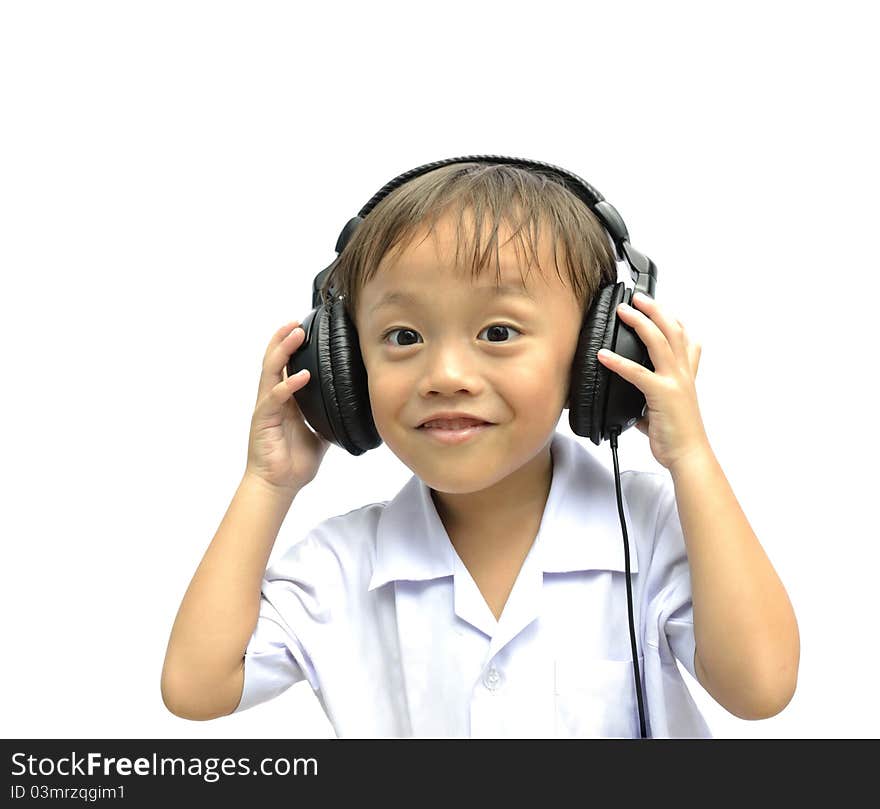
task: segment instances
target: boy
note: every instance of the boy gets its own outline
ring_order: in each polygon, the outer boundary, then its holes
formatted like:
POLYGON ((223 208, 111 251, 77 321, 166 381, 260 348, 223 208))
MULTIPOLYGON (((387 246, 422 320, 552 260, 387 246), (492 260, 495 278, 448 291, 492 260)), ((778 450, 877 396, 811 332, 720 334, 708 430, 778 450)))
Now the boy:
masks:
MULTIPOLYGON (((181 604, 170 639, 161 683, 167 709, 186 719, 211 719, 251 707, 307 678, 339 736, 636 736, 638 719, 626 617, 623 553, 612 477, 578 442, 554 431, 567 400, 571 366, 583 317, 599 286, 617 278, 613 255, 595 215, 561 184, 518 167, 455 163, 414 178, 380 201, 342 252, 333 278, 357 333, 377 433, 415 475, 391 502, 374 503, 322 522, 267 571, 266 564, 278 530, 296 495, 315 477, 329 443, 307 427, 292 394, 311 382, 308 373, 281 376, 304 337, 294 321, 276 332, 266 350, 242 482, 181 604), (523 263, 512 233, 514 217, 525 227, 531 253, 523 263), (484 283, 484 236, 495 251, 496 284, 484 283), (468 279, 462 255, 472 257, 468 279)), ((619 313, 649 348, 654 372, 615 356, 599 359, 645 393, 648 408, 638 428, 649 437, 652 453, 673 477, 629 470, 621 476, 630 542, 642 685, 649 731, 654 736, 710 736, 674 663, 676 657, 721 705, 743 719, 778 714, 794 693, 799 655, 798 625, 784 589, 746 520, 708 444, 693 387, 701 349, 655 300, 636 301, 639 308, 619 313)))

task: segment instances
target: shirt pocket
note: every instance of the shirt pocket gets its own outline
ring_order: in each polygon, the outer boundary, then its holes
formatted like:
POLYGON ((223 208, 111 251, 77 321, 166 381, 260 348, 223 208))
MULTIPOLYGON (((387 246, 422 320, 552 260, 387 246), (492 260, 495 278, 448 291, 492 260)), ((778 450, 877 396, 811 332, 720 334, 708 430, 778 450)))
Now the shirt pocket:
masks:
MULTIPOLYGON (((554 681, 555 737, 632 738, 641 736, 635 687, 635 675, 632 660, 618 660, 565 655, 556 658, 554 681)), ((644 682, 644 657, 638 656, 639 673, 644 682)))

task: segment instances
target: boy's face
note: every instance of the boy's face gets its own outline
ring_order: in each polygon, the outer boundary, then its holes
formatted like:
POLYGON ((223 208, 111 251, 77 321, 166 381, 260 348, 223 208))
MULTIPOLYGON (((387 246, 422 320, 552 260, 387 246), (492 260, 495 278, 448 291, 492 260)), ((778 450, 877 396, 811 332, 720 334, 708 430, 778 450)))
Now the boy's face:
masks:
POLYGON ((382 262, 374 278, 363 286, 354 316, 365 367, 373 417, 379 435, 397 457, 432 489, 449 493, 479 492, 510 476, 548 447, 569 394, 570 374, 583 314, 572 289, 558 278, 544 227, 537 248, 540 270, 533 263, 523 285, 517 255, 509 228, 500 226, 498 236, 501 282, 526 291, 533 297, 514 294, 495 297, 495 259, 473 283, 469 268, 455 268, 455 219, 439 219, 434 235, 423 241, 425 226, 405 250, 382 262), (495 423, 468 440, 456 445, 442 444, 417 425, 438 411, 463 411, 495 423), (411 295, 414 301, 376 306, 391 291, 411 295))

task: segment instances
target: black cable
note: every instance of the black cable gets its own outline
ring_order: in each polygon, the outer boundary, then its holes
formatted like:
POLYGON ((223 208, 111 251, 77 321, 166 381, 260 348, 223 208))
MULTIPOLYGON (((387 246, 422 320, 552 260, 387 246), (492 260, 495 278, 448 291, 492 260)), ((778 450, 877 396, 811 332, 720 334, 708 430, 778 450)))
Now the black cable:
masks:
POLYGON ((610 431, 610 439, 614 464, 615 482, 618 506, 624 541, 627 601, 635 683, 637 695, 640 724, 641 738, 647 738, 644 712, 640 673, 637 660, 637 649, 633 617, 629 547, 623 507, 617 450, 618 446, 617 438, 621 431, 619 427, 613 427, 610 431))

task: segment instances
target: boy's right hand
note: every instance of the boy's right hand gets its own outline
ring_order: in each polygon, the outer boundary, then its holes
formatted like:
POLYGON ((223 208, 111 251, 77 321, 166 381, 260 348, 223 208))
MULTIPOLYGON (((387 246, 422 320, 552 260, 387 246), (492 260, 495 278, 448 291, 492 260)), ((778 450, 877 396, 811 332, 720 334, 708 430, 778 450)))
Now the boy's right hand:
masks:
POLYGON ((289 358, 301 345, 304 338, 303 332, 298 321, 293 321, 275 332, 264 355, 256 405, 252 419, 249 440, 246 476, 259 478, 282 492, 295 494, 314 479, 330 443, 308 427, 293 396, 294 392, 311 383, 310 372, 306 370, 286 379, 286 369, 289 358))

